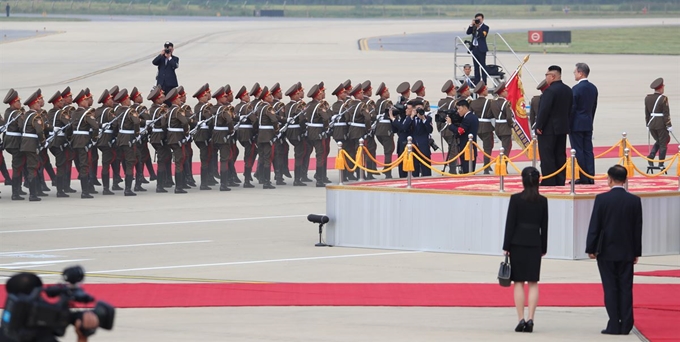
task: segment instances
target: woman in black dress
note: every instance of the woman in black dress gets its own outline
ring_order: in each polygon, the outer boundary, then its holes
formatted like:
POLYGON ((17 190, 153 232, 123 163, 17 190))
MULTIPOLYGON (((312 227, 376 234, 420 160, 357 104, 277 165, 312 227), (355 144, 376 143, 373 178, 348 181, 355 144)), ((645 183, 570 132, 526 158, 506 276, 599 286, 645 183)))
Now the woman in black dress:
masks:
POLYGON ((514 283, 514 299, 519 322, 514 331, 521 332, 532 332, 534 325, 534 316, 539 296, 538 283, 540 276, 541 257, 546 254, 547 248, 548 218, 548 207, 547 198, 539 194, 540 173, 536 168, 528 167, 522 171, 523 192, 511 195, 507 216, 503 249, 505 255, 509 255, 511 267, 511 279, 514 283), (524 282, 528 282, 528 320, 525 321, 524 310, 525 297, 524 282))

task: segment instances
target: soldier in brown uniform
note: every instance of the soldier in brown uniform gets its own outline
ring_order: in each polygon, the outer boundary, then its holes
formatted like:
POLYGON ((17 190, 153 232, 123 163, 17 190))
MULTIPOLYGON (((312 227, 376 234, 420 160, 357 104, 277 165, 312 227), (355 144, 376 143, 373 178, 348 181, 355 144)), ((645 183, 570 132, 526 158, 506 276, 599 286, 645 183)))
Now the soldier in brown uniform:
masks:
POLYGON ((230 104, 232 95, 230 95, 226 92, 224 87, 221 87, 211 96, 217 100, 217 105, 213 110, 215 117, 215 122, 212 134, 212 140, 219 153, 220 169, 220 191, 230 191, 229 186, 238 186, 230 178, 231 173, 230 168, 230 161, 233 157, 232 139, 228 138, 230 133, 234 132, 234 108, 230 104))
POLYGON ((197 90, 193 95, 198 101, 194 108, 198 121, 203 122, 198 128, 198 130, 193 139, 196 145, 199 149, 200 163, 200 190, 211 190, 210 185, 215 185, 214 178, 209 177, 211 161, 215 141, 211 142, 212 130, 214 124, 214 120, 205 121, 211 118, 213 114, 212 105, 209 101, 211 97, 211 93, 208 82, 197 90))
POLYGON ((120 116, 119 123, 118 136, 116 142, 120 150, 123 154, 123 158, 125 162, 125 187, 124 196, 136 196, 136 193, 132 191, 132 184, 137 163, 137 154, 136 152, 137 144, 133 143, 139 133, 140 127, 140 122, 137 111, 130 107, 131 101, 126 89, 122 89, 116 96, 115 101, 121 104, 114 113, 116 117, 120 116))
POLYGON ((404 82, 400 83, 396 90, 398 94, 399 93, 401 97, 399 101, 405 104, 406 102, 410 97, 411 91, 411 87, 409 82, 404 82))
MULTIPOLYGON (((456 110, 456 100, 455 96, 456 92, 456 88, 452 80, 447 80, 442 87, 441 91, 446 94, 446 97, 439 100, 438 105, 438 110, 441 111, 454 112, 453 115, 457 115, 456 110)), ((448 125, 445 121, 441 123, 439 119, 436 123, 437 129, 440 132, 442 140, 448 145, 448 151, 444 160, 450 160, 459 153, 458 144, 452 131, 448 129, 448 125)), ((449 173, 456 174, 457 172, 457 161, 454 161, 448 164, 449 169, 449 173)))
POLYGON ((157 170, 156 193, 166 193, 165 187, 169 187, 167 180, 171 171, 167 167, 167 161, 172 159, 169 145, 165 144, 166 132, 163 126, 164 117, 168 114, 168 110, 164 103, 164 95, 160 86, 155 86, 147 97, 153 103, 149 109, 149 112, 151 117, 148 129, 151 129, 149 140, 155 151, 157 156, 157 170))
POLYGON ((42 200, 38 196, 38 191, 39 187, 37 173, 40 166, 40 162, 38 154, 38 150, 43 143, 43 123, 41 115, 38 112, 42 110, 44 103, 40 88, 23 103, 29 108, 27 112, 19 118, 18 123, 21 128, 22 132, 20 151, 24 154, 26 162, 26 175, 29 186, 29 201, 38 201, 42 200))
MULTIPOLYGON (((50 190, 45 181, 45 172, 49 175, 52 185, 56 186, 56 177, 53 166, 49 157, 48 150, 46 147, 39 152, 40 165, 36 176, 38 180, 38 196, 48 196, 42 192, 46 191, 49 192, 50 190)), ((48 112, 44 110, 37 111, 43 124, 43 136, 39 138, 45 141, 52 130, 51 124, 48 118, 48 112)))
MULTIPOLYGON (((372 88, 370 80, 368 80, 362 83, 363 99, 362 101, 365 105, 366 109, 369 113, 371 124, 368 132, 364 137, 364 144, 367 148, 370 155, 376 158, 377 150, 377 144, 374 137, 375 134, 374 125, 377 125, 378 116, 377 107, 374 101, 370 98, 373 94, 372 88)), ((377 164, 370 158, 366 156, 365 160, 367 168, 374 170, 377 170, 377 164)), ((366 173, 366 179, 370 180, 375 179, 372 173, 366 173)))
POLYGON ((294 171, 293 175, 294 181, 293 186, 307 186, 302 180, 304 170, 303 167, 306 145, 304 136, 306 119, 303 112, 306 108, 301 99, 304 95, 299 84, 294 84, 286 91, 286 95, 290 97, 290 101, 285 106, 284 110, 285 120, 288 124, 285 134, 289 141, 294 147, 294 171))
MULTIPOLYGON (((101 130, 96 145, 101 152, 102 165, 101 174, 103 188, 102 195, 111 195, 115 194, 110 189, 110 171, 112 162, 116 159, 118 149, 116 144, 114 147, 114 140, 118 126, 119 119, 114 121, 115 116, 113 108, 113 98, 105 88, 97 102, 103 105, 95 110, 95 114, 101 130)), ((123 190, 115 184, 114 184, 114 190, 123 190)))
POLYGON ((164 121, 163 127, 167 127, 167 145, 171 148, 175 166, 175 193, 187 193, 184 189, 184 162, 185 157, 184 148, 187 147, 181 143, 188 132, 188 121, 180 107, 181 103, 181 99, 175 87, 165 97, 164 102, 172 104, 167 117, 164 121))
MULTIPOLYGON (((346 118, 349 125, 349 134, 347 142, 348 148, 347 150, 353 158, 355 157, 359 146, 359 140, 369 133, 371 126, 371 118, 368 110, 363 102, 363 89, 362 84, 359 84, 350 91, 349 95, 355 97, 348 105, 349 110, 346 114, 346 118)), ((357 166, 356 173, 358 179, 359 177, 361 170, 357 166)), ((354 167, 353 163, 352 165, 347 165, 351 168, 354 167)))
POLYGON ((423 97, 426 96, 426 88, 421 80, 417 80, 419 81, 416 81, 411 89, 411 91, 417 95, 415 99, 423 102, 423 109, 425 110, 426 114, 431 111, 430 105, 428 101, 423 97))
MULTIPOLYGON (((259 97, 263 91, 260 85, 256 82, 251 89, 249 93, 250 96, 254 96, 251 102, 252 110, 252 114, 254 122, 257 121, 259 108, 263 104, 259 97)), ((259 169, 261 165, 261 162, 256 160, 259 154, 256 149, 255 152, 252 156, 253 160, 253 166, 254 168, 257 161, 257 169, 253 175, 258 181, 261 185, 263 183, 259 175, 259 169)), ((257 140, 257 135, 258 133, 256 125, 252 131, 251 129, 251 135, 250 139, 255 147, 258 147, 257 140)))
MULTIPOLYGON (((479 119, 479 124, 478 135, 482 142, 484 152, 489 155, 492 153, 494 145, 494 127, 492 121, 493 117, 491 113, 491 100, 486 97, 488 94, 488 89, 486 85, 483 81, 479 81, 474 89, 474 93, 478 94, 479 97, 471 102, 470 109, 479 119)), ((484 165, 486 165, 490 162, 490 158, 484 155, 484 165)), ((493 170, 489 167, 484 170, 484 174, 489 174, 493 170)))
MULTIPOLYGON (((346 120, 345 113, 347 109, 347 105, 349 102, 348 96, 343 83, 341 83, 333 90, 332 95, 336 96, 336 101, 331 106, 331 111, 332 115, 331 120, 332 121, 330 131, 331 134, 336 143, 341 142, 343 143, 343 150, 347 151, 346 140, 348 133, 348 124, 346 120)), ((344 170, 343 173, 343 181, 348 181, 350 177, 356 180, 348 171, 344 170)))
POLYGON ((273 98, 266 86, 260 94, 259 99, 264 102, 259 106, 258 113, 258 120, 257 124, 258 132, 257 141, 258 145, 259 157, 262 162, 262 165, 260 170, 263 183, 263 189, 272 189, 276 188, 270 182, 271 172, 272 144, 271 142, 278 132, 279 128, 278 120, 271 105, 273 102, 273 98))
MULTIPOLYGON (((247 114, 251 112, 252 110, 247 90, 243 85, 236 94, 236 97, 241 101, 234 107, 235 115, 235 132, 230 134, 234 140, 238 140, 245 149, 244 156, 244 162, 251 158, 249 154, 248 154, 249 158, 245 158, 245 153, 252 153, 252 151, 249 152, 250 145, 250 141, 244 141, 247 134, 243 134, 241 130, 252 130, 252 123, 251 118, 247 114), (242 129, 241 126, 245 126, 242 129)), ((250 182, 252 179, 251 175, 252 169, 245 168, 244 164, 244 179, 243 188, 252 188, 254 187, 250 182)))
MULTIPOLYGON (((241 181, 238 177, 235 168, 235 162, 239 155, 238 144, 236 143, 235 128, 229 132, 228 136, 228 140, 230 140, 230 155, 228 161, 228 186, 239 186, 240 183, 241 185, 241 181)), ((225 92, 227 99, 227 103, 233 108, 232 102, 234 101, 234 94, 230 85, 228 84, 224 86, 225 92)), ((234 109, 231 114, 232 114, 232 120, 235 127, 238 119, 234 109)), ((214 154, 216 160, 217 157, 217 152, 215 149, 214 154)), ((213 167, 217 170, 217 164, 213 167)))
MULTIPOLYGON (((64 149, 67 158, 66 163, 65 169, 68 171, 65 177, 64 192, 69 193, 74 193, 78 192, 70 187, 72 175, 72 167, 74 162, 77 158, 73 149, 70 145, 64 149)), ((75 111, 76 107, 72 106, 73 102, 73 95, 69 86, 67 86, 61 93, 64 104, 63 110, 72 113, 75 111)), ((73 126, 68 129, 67 136, 69 140, 72 135, 73 126)))
POLYGON ((88 162, 89 156, 89 152, 93 147, 90 141, 98 139, 99 125, 96 120, 94 114, 94 109, 90 108, 89 101, 92 95, 87 95, 85 90, 81 90, 74 98, 74 102, 79 106, 74 112, 71 118, 73 133, 71 144, 78 160, 78 176, 81 186, 81 198, 93 198, 90 193, 93 189, 89 182, 89 173, 90 163, 88 162))
MULTIPOLYGON (((530 126, 532 130, 536 121, 536 117, 538 113, 539 106, 540 100, 541 95, 535 95, 530 101, 530 113, 529 118, 530 122, 530 126)), ((541 91, 542 94, 549 86, 546 82, 544 78, 538 85, 536 89, 541 91)))
MULTIPOLYGON (((276 184, 279 185, 286 185, 283 179, 283 176, 291 177, 288 167, 288 163, 289 145, 285 138, 285 132, 283 136, 275 141, 274 152, 274 162, 273 162, 276 184)), ((283 94, 279 83, 275 83, 270 90, 273 97, 273 102, 272 106, 279 121, 279 125, 285 124, 286 120, 285 104, 281 101, 283 94)))
MULTIPOLYGON (((192 137, 186 136, 183 144, 185 157, 184 162, 184 173, 185 181, 183 184, 184 189, 189 189, 197 186, 196 182, 193 176, 193 149, 191 146, 192 137)), ((187 96, 183 86, 178 86, 177 91, 180 98, 180 107, 188 122, 188 129, 187 134, 191 130, 195 128, 198 121, 198 116, 193 113, 193 109, 187 104, 187 96)))
MULTIPOLYGON (((139 176, 142 183, 150 183, 144 177, 144 168, 146 168, 150 176, 150 180, 153 181, 157 179, 155 171, 153 167, 153 161, 151 157, 148 142, 148 134, 145 134, 138 143, 137 153, 140 165, 137 166, 139 176)), ((148 108, 143 105, 143 95, 135 86, 130 93, 130 98, 132 102, 131 107, 137 111, 140 121, 140 132, 147 129, 147 120, 151 120, 151 115, 148 108)))
MULTIPOLYGON (((376 103, 376 110, 378 122, 377 122, 375 134, 379 142, 383 146, 384 156, 384 163, 388 164, 392 163, 392 158, 395 150, 394 133, 388 113, 389 109, 393 107, 393 102, 389 99, 390 95, 389 89, 386 87, 385 83, 381 83, 376 90, 376 95, 380 96, 376 103)), ((392 175, 391 170, 387 171, 383 171, 387 179, 391 179, 392 175)))
POLYGON ((22 131, 19 125, 20 118, 24 115, 24 110, 21 103, 21 99, 18 94, 14 89, 10 89, 3 102, 10 106, 5 112, 4 119, 7 128, 4 141, 5 148, 12 157, 12 200, 25 200, 21 195, 27 194, 21 190, 22 177, 26 160, 25 154, 20 150, 21 144, 21 139, 22 131))
POLYGON ((326 93, 320 89, 318 85, 314 85, 310 90, 307 96, 313 99, 308 105, 304 115, 308 132, 308 138, 314 149, 316 160, 316 187, 325 187, 325 184, 330 183, 327 176, 327 147, 330 139, 322 134, 327 130, 330 119, 330 112, 328 104, 324 99, 326 93))
MULTIPOLYGON (((123 190, 119 184, 123 181, 121 177, 121 166, 124 167, 125 166, 123 158, 122 153, 115 143, 115 140, 112 144, 112 148, 114 151, 114 159, 111 165, 113 176, 113 183, 112 190, 123 190)), ((120 105, 119 103, 115 102, 115 97, 118 93, 120 91, 119 87, 116 85, 109 89, 109 94, 113 100, 112 112, 116 111, 120 105)), ((99 117, 95 118, 99 121, 99 117)), ((93 178, 96 180, 96 177, 90 177, 93 178)), ((95 164, 95 170, 96 168, 96 162, 95 164)))
POLYGON ((55 158, 56 167, 57 167, 56 176, 57 198, 70 197, 65 193, 65 188, 67 172, 67 148, 68 150, 67 138, 68 128, 63 128, 70 123, 71 110, 64 110, 64 102, 60 92, 58 91, 47 101, 53 104, 53 108, 48 111, 48 119, 52 128, 48 135, 53 138, 49 146, 49 150, 55 158))
MULTIPOLYGON (((654 159, 658 151, 659 154, 659 168, 664 169, 664 164, 663 160, 666 158, 667 146, 670 141, 670 134, 672 131, 672 125, 670 115, 670 109, 668 99, 664 94, 665 87, 663 78, 658 78, 650 84, 650 88, 654 89, 654 93, 646 96, 645 101, 645 118, 649 133, 654 138, 655 142, 647 158, 654 159)), ((653 162, 648 162, 650 167, 653 167, 653 162)))
POLYGON ((491 113, 495 119, 495 130, 496 134, 500 140, 506 156, 510 156, 512 145, 512 136, 514 120, 514 114, 512 109, 512 105, 506 98, 508 94, 505 82, 503 82, 494 90, 494 94, 498 96, 496 100, 492 100, 491 107, 491 113))

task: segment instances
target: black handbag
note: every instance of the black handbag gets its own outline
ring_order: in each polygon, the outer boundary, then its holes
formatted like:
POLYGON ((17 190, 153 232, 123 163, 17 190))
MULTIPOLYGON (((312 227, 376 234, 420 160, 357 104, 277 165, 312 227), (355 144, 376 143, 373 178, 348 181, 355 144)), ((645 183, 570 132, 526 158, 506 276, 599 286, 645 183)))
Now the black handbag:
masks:
POLYGON ((498 277, 499 285, 503 287, 510 287, 511 283, 511 265, 510 265, 508 256, 506 255, 504 261, 500 263, 500 267, 498 273, 498 277))

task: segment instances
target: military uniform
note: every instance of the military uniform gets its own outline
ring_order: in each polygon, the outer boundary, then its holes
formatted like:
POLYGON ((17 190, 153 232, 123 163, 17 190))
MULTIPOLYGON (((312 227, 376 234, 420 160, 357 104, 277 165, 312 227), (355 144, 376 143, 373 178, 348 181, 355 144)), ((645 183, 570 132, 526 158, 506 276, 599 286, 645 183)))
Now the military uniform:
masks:
MULTIPOLYGON (((369 154, 375 158, 377 158, 377 144, 374 137, 375 133, 373 129, 374 122, 377 125, 378 115, 376 103, 370 98, 372 91, 371 82, 367 80, 362 85, 362 90, 364 94, 363 102, 370 117, 370 122, 369 131, 364 138, 364 145, 367 149, 369 154)), ((377 164, 370 158, 366 156, 365 162, 368 169, 377 170, 377 164)), ((371 180, 375 178, 372 173, 366 173, 366 179, 371 180)))
POLYGON ((48 135, 53 138, 48 147, 50 151, 55 158, 56 169, 56 177, 57 197, 70 197, 65 193, 66 178, 68 173, 67 171, 70 149, 67 142, 67 134, 71 128, 62 128, 69 124, 71 114, 70 112, 72 107, 68 107, 70 110, 64 110, 63 105, 59 105, 62 101, 61 92, 57 91, 48 102, 52 103, 56 106, 49 110, 47 114, 51 129, 50 128, 48 135))
POLYGON ((156 192, 161 193, 168 192, 164 188, 169 186, 167 179, 171 177, 171 171, 167 167, 168 161, 171 161, 172 156, 170 147, 166 143, 166 130, 163 124, 164 118, 167 114, 168 110, 162 101, 164 97, 160 87, 154 87, 147 98, 153 102, 149 110, 151 120, 150 127, 151 131, 149 141, 156 152, 157 158, 157 175, 156 192))
MULTIPOLYGON (((74 193, 78 192, 70 187, 72 175, 72 166, 77 157, 71 145, 67 142, 68 146, 65 150, 67 159, 65 167, 66 171, 64 190, 67 193, 74 193)), ((61 111, 69 112, 71 118, 73 113, 77 107, 71 106, 73 100, 71 90, 68 86, 61 92, 61 96, 64 102, 64 106, 61 111)), ((67 140, 70 141, 72 134, 73 128, 72 126, 68 129, 67 136, 67 140)))
MULTIPOLYGON (((38 151, 44 140, 43 135, 43 122, 40 113, 34 109, 29 109, 25 114, 18 119, 18 124, 21 128, 22 133, 20 147, 20 151, 24 154, 26 169, 26 180, 29 185, 29 201, 40 201, 38 194, 38 180, 37 175, 40 165, 40 161, 38 151)), ((29 108, 37 102, 41 101, 42 97, 40 89, 35 92, 24 102, 29 108)))
POLYGON ((219 103, 219 98, 226 95, 225 88, 221 87, 213 94, 213 98, 218 99, 218 105, 213 108, 213 115, 215 115, 214 126, 212 133, 212 140, 219 154, 220 170, 220 191, 231 191, 229 187, 238 185, 232 181, 230 177, 232 173, 230 169, 230 163, 233 159, 235 145, 230 136, 234 131, 234 107, 230 103, 224 104, 219 103))
POLYGON ((141 188, 141 183, 149 183, 144 177, 144 168, 146 167, 149 173, 151 181, 155 180, 156 176, 151 157, 148 142, 147 120, 151 120, 151 116, 147 107, 143 105, 143 96, 135 86, 130 93, 130 98, 132 102, 131 107, 138 113, 138 117, 140 121, 140 130, 141 138, 137 137, 137 146, 136 153, 138 161, 136 169, 137 176, 136 181, 135 191, 147 191, 141 188))
MULTIPOLYGON (((478 135, 482 142, 484 152, 490 156, 494 147, 494 135, 493 116, 491 112, 491 105, 492 101, 481 94, 487 90, 485 83, 483 81, 479 81, 473 92, 479 95, 479 97, 471 102, 470 107, 471 111, 479 118, 479 124, 478 135)), ((484 155, 484 165, 486 165, 490 162, 490 158, 484 155)), ((484 174, 489 174, 492 168, 490 167, 484 170, 484 174)))
POLYGON ((264 189, 271 189, 275 188, 271 183, 270 178, 271 172, 272 145, 271 141, 276 135, 279 129, 278 120, 271 105, 263 100, 270 94, 266 86, 262 91, 262 92, 259 98, 263 102, 258 111, 258 117, 257 126, 258 132, 257 141, 260 160, 263 162, 260 171, 264 189))
MULTIPOLYGON (((370 132, 371 124, 371 117, 364 103, 360 100, 354 98, 348 105, 349 110, 346 114, 346 119, 349 124, 349 131, 347 143, 348 147, 347 150, 351 157, 355 158, 359 145, 359 140, 370 132)), ((362 85, 360 84, 354 87, 349 95, 353 96, 362 90, 362 85)), ((355 166, 352 163, 348 162, 349 169, 355 166)), ((356 172, 357 176, 361 170, 357 168, 356 172)))
POLYGON ((74 112, 71 118, 73 133, 71 144, 78 160, 78 175, 81 185, 81 198, 93 198, 90 194, 91 191, 89 181, 89 171, 90 165, 88 161, 89 157, 89 152, 92 146, 91 140, 96 139, 98 135, 99 125, 94 116, 94 109, 90 108, 88 98, 84 91, 82 90, 74 99, 75 103, 79 103, 79 107, 74 112))
MULTIPOLYGON (((306 146, 304 134, 306 130, 306 123, 307 119, 304 115, 303 111, 306 105, 300 100, 292 100, 285 105, 284 109, 285 121, 289 122, 285 134, 289 141, 294 147, 294 171, 293 175, 294 181, 294 186, 304 186, 302 179, 304 175, 304 162, 307 146, 306 146)), ((295 84, 286 91, 286 96, 291 96, 300 91, 299 85, 295 84)))
MULTIPOLYGON (((133 196, 137 195, 132 190, 132 183, 134 179, 134 172, 137 165, 137 144, 133 143, 138 134, 139 136, 140 126, 140 121, 137 113, 132 107, 128 107, 123 103, 117 110, 115 114, 117 116, 121 115, 117 140, 117 145, 122 152, 125 163, 125 196, 133 196)), ((122 103, 130 100, 126 90, 122 90, 116 97, 116 101, 122 103)))
MULTIPOLYGON (((42 192, 50 190, 45 181, 45 177, 44 173, 48 174, 51 180, 53 186, 56 185, 56 176, 48 153, 48 149, 44 148, 39 151, 40 166, 37 174, 38 182, 38 196, 48 196, 42 192)), ((39 138, 43 141, 46 140, 52 130, 52 127, 48 118, 48 112, 41 110, 38 113, 43 124, 43 135, 39 138)))
POLYGON ((512 104, 505 98, 501 96, 506 87, 505 83, 501 83, 494 91, 495 94, 499 96, 496 100, 492 100, 491 107, 491 113, 495 120, 495 130, 496 134, 500 140, 506 156, 510 156, 512 145, 512 136, 514 120, 514 115, 512 109, 512 104))
MULTIPOLYGON (((274 152, 274 159, 273 164, 276 183, 278 185, 286 185, 283 179, 284 176, 291 177, 288 167, 288 156, 290 147, 285 137, 285 131, 278 140, 275 141, 274 152)), ((279 83, 275 83, 270 90, 274 98, 272 106, 280 126, 285 124, 286 120, 285 104, 278 98, 283 94, 279 83)))
MULTIPOLYGON (((4 145, 6 150, 11 154, 12 158, 12 200, 24 200, 20 195, 25 194, 21 189, 22 176, 26 159, 25 154, 20 151, 22 131, 19 122, 24 113, 24 108, 14 109, 10 107, 5 112, 4 121, 9 124, 5 133, 4 145)), ((16 101, 20 101, 18 93, 11 88, 4 100, 4 103, 12 105, 16 101)))
MULTIPOLYGON (((185 183, 184 172, 184 164, 186 156, 184 150, 186 146, 182 142, 189 130, 188 121, 179 105, 176 104, 171 107, 167 116, 163 121, 163 126, 167 128, 167 145, 171 148, 175 166, 175 193, 186 193, 184 183, 185 183)), ((172 102, 179 96, 175 87, 165 96, 165 102, 172 102)))
MULTIPOLYGON (((257 130, 253 126, 257 120, 256 106, 259 101, 249 102, 239 103, 235 108, 235 112, 238 114, 240 123, 236 135, 239 142, 244 148, 244 188, 252 187, 249 182, 253 181, 252 174, 253 167, 257 156, 257 143, 255 139, 257 130)), ((239 91, 238 98, 240 98, 241 91, 239 91)), ((240 89, 245 91, 245 88, 240 89)))
MULTIPOLYGON (((210 190, 209 185, 215 185, 214 178, 208 177, 210 170, 211 160, 213 156, 214 140, 211 143, 212 130, 214 126, 214 121, 210 120, 209 122, 203 123, 199 126, 198 130, 193 139, 199 150, 201 176, 200 181, 200 190, 210 190)), ((196 91, 193 97, 199 99, 199 102, 195 105, 194 109, 199 121, 208 120, 214 113, 212 104, 208 102, 210 95, 209 85, 206 83, 196 91)))
MULTIPOLYGON (((387 112, 393 105, 392 101, 387 98, 382 98, 382 97, 376 101, 376 112, 378 116, 378 121, 376 127, 375 135, 381 145, 382 145, 384 153, 384 164, 391 164, 393 155, 395 151, 394 132, 391 121, 387 112)), ((380 96, 388 90, 384 83, 381 83, 377 89, 376 94, 380 96)), ((391 170, 389 171, 383 171, 387 179, 391 179, 392 175, 391 170)))
MULTIPOLYGON (((115 116, 113 108, 105 103, 113 100, 107 89, 105 90, 97 101, 103 105, 95 110, 95 117, 101 129, 96 145, 101 153, 102 164, 101 175, 103 187, 103 195, 112 195, 110 188, 110 173, 111 165, 117 157, 118 146, 114 144, 114 138, 118 129, 118 124, 119 120, 113 121, 115 116), (106 124, 110 127, 103 128, 106 124)), ((121 190, 121 189, 114 186, 114 190, 121 190)))
POLYGON ((330 138, 322 134, 327 131, 330 120, 330 113, 328 103, 325 101, 320 102, 314 98, 321 92, 317 84, 310 89, 308 96, 314 99, 308 104, 307 109, 304 115, 308 133, 308 138, 315 151, 316 165, 316 187, 323 187, 329 182, 327 175, 327 160, 329 149, 330 138))
MULTIPOLYGON (((663 95, 664 85, 663 78, 657 78, 649 87, 655 89, 655 93, 647 95, 645 99, 645 119, 649 133, 654 138, 655 142, 648 156, 649 159, 654 159, 658 151, 659 154, 659 167, 663 168, 664 164, 663 160, 666 158, 667 146, 670 141, 670 132, 672 132, 672 125, 670 117, 670 109, 667 96, 663 95)), ((648 162, 650 166, 653 166, 653 162, 648 162)))
MULTIPOLYGON (((443 141, 448 145, 448 151, 445 160, 450 160, 460 153, 456 137, 450 129, 448 129, 449 124, 445 122, 436 122, 437 129, 440 133, 443 141)), ((439 111, 456 111, 456 98, 448 94, 447 97, 440 99, 438 103, 438 107, 439 111)), ((442 92, 447 94, 452 91, 455 87, 452 81, 448 80, 442 87, 442 92)), ((457 160, 449 163, 449 173, 457 174, 457 160)))
MULTIPOLYGON (((536 121, 538 113, 540 101, 540 95, 535 95, 530 101, 530 111, 529 115, 530 127, 532 131, 536 121)), ((547 89, 548 85, 545 80, 542 80, 537 87, 537 90, 544 91, 547 89)))

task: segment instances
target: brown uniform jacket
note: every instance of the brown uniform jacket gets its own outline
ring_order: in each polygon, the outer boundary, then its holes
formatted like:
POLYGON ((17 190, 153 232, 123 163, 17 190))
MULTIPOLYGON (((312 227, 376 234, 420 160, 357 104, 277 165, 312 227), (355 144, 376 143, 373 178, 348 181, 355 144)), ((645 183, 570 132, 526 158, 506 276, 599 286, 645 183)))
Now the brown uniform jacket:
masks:
POLYGON ((430 106, 429 101, 425 100, 423 97, 419 96, 418 95, 415 99, 415 100, 419 100, 423 102, 424 106, 424 109, 426 113, 431 111, 431 110, 430 106))
POLYGON ((226 144, 230 142, 227 138, 234 130, 234 107, 229 104, 225 105, 221 105, 215 106, 211 109, 212 115, 218 114, 214 120, 215 123, 212 132, 212 141, 216 144, 226 144))
POLYGON ((129 143, 134 140, 139 133, 140 127, 140 121, 138 116, 134 115, 134 109, 131 107, 119 107, 117 114, 124 113, 122 117, 119 119, 120 125, 120 129, 118 130, 117 143, 118 146, 129 146, 129 143))
POLYGON ((645 102, 645 123, 648 125, 649 129, 665 129, 672 126, 670 115, 670 111, 668 102, 668 98, 664 95, 657 93, 646 95, 645 102), (652 113, 654 113, 661 116, 653 116, 652 113))
MULTIPOLYGON (((286 134, 289 140, 294 141, 298 141, 302 139, 307 129, 306 124, 307 119, 304 114, 298 116, 306 107, 299 101, 291 101, 286 104, 284 109, 286 121, 293 120, 293 122, 287 127, 286 134)), ((306 109, 309 110, 309 105, 306 109)))
POLYGON ((275 137, 278 132, 279 128, 278 120, 274 113, 273 107, 268 104, 263 102, 259 107, 258 112, 258 116, 259 116, 257 125, 258 131, 257 143, 268 143, 275 137))
POLYGON ((94 117, 94 110, 80 107, 74 111, 71 119, 73 131, 72 142, 72 148, 85 148, 91 140, 98 136, 99 125, 94 117))
MULTIPOLYGON (((113 108, 101 106, 95 110, 95 117, 101 129, 105 124, 111 122, 115 117, 117 115, 121 113, 120 108, 124 108, 122 106, 118 106, 115 112, 113 108)), ((108 147, 113 138, 117 135, 117 131, 119 126, 120 118, 113 123, 112 123, 108 129, 100 133, 99 139, 97 140, 96 147, 108 147)))
MULTIPOLYGON (((345 140, 348 133, 348 126, 347 119, 346 115, 342 115, 334 125, 332 134, 335 141, 340 141, 345 140)), ((348 109, 347 108, 348 103, 349 105, 349 100, 342 101, 338 100, 331 107, 332 115, 337 115, 348 109)))
POLYGON ((376 113, 380 118, 376 126, 376 137, 389 137, 393 136, 393 131, 391 122, 389 118, 389 114, 385 112, 394 105, 390 99, 378 99, 376 103, 376 113))
POLYGON ((327 102, 321 103, 315 100, 314 100, 308 104, 306 112, 304 115, 305 117, 308 135, 309 139, 313 141, 320 140, 322 139, 321 134, 327 130, 331 116, 327 102))
POLYGON ((477 116, 479 120, 479 124, 478 133, 485 133, 494 131, 494 127, 490 121, 493 117, 491 113, 491 106, 492 100, 484 97, 479 97, 471 102, 470 107, 473 113, 477 116))
POLYGON ((29 110, 25 115, 18 119, 20 125, 22 130, 22 134, 20 151, 32 153, 37 153, 37 150, 44 140, 43 135, 43 126, 44 124, 41 116, 35 110, 29 110))
POLYGON ((536 95, 531 99, 530 104, 530 114, 529 112, 530 128, 534 129, 533 128, 534 124, 535 124, 537 115, 538 113, 540 101, 540 95, 536 95))
POLYGON ((235 112, 239 120, 240 124, 238 129, 236 133, 238 141, 244 144, 250 142, 253 137, 256 133, 254 126, 257 120, 257 113, 253 111, 254 107, 251 103, 240 102, 242 103, 237 104, 235 108, 235 112), (243 118, 245 115, 245 119, 243 118))
MULTIPOLYGON (((147 125, 147 121, 151 120, 151 114, 148 108, 147 108, 141 104, 132 104, 131 107, 137 111, 139 120, 140 129, 140 133, 145 130, 151 130, 147 125)), ((145 135, 140 143, 145 143, 148 141, 149 135, 145 135)))
MULTIPOLYGON (((156 121, 153 125, 153 127, 149 127, 151 130, 149 142, 153 144, 163 144, 165 140, 166 136, 166 131, 163 126, 163 119, 156 121)), ((158 105, 154 103, 149 109, 150 117, 150 121, 157 120, 162 114, 162 105, 158 105)))
POLYGON ((498 136, 505 136, 512 135, 512 129, 514 121, 513 110, 512 112, 511 103, 507 99, 500 97, 495 100, 491 100, 491 112, 496 120, 495 131, 498 136))
POLYGON ((371 128, 371 118, 367 109, 364 103, 358 100, 352 100, 348 106, 350 110, 346 114, 345 116, 350 126, 349 129, 349 139, 359 139, 369 132, 371 128))
MULTIPOLYGON (((54 134, 55 131, 66 125, 70 122, 70 115, 62 109, 52 108, 48 113, 48 119, 53 130, 49 134, 50 136, 54 134)), ((72 129, 68 128, 61 131, 51 142, 50 147, 55 146, 63 146, 67 141, 67 137, 72 129)))
POLYGON ((187 117, 182 114, 179 106, 173 105, 167 117, 162 120, 164 122, 163 127, 167 127, 167 144, 170 145, 174 144, 178 144, 184 139, 185 135, 188 131, 188 122, 187 117))
MULTIPOLYGON (((448 96, 447 97, 439 100, 438 105, 438 110, 442 111, 446 110, 447 111, 456 110, 456 99, 452 97, 448 96)), ((436 122, 437 129, 441 134, 442 138, 448 143, 451 144, 453 140, 453 132, 448 128, 446 123, 436 122), (446 129, 443 128, 446 127, 446 129)))
MULTIPOLYGON (((197 113, 196 116, 199 121, 208 120, 216 111, 213 106, 208 105, 208 102, 204 103, 199 102, 195 105, 194 109, 194 113, 197 113)), ((201 124, 201 126, 196 133, 193 138, 195 142, 204 142, 209 141, 212 135, 211 131, 214 126, 214 119, 209 122, 201 124)))
POLYGON ((8 108, 5 113, 4 118, 5 123, 9 122, 14 119, 14 120, 7 128, 6 133, 5 131, 4 145, 6 149, 13 149, 11 148, 19 149, 21 145, 21 135, 22 133, 21 126, 19 126, 20 116, 24 115, 21 110, 15 110, 8 108))

